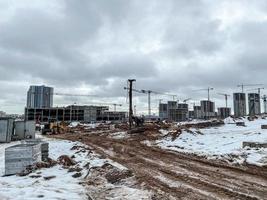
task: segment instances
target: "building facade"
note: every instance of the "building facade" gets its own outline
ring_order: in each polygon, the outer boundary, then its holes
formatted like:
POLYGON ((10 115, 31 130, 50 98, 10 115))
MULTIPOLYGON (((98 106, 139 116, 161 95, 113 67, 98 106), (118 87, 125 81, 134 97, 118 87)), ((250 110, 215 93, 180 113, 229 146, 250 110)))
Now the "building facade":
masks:
POLYGON ((163 120, 168 118, 167 108, 169 106, 165 103, 160 103, 159 106, 159 117, 162 121, 163 120))
POLYGON ((27 93, 27 108, 49 108, 53 107, 53 94, 54 90, 52 87, 40 86, 30 86, 30 87, 27 93))
POLYGON ((201 106, 195 106, 193 107, 194 111, 194 119, 201 119, 202 117, 202 115, 201 106))
POLYGON ((56 122, 60 122, 62 121, 67 122, 76 121, 85 122, 110 121, 124 121, 126 117, 126 112, 121 112, 109 111, 109 108, 106 106, 82 106, 72 105, 70 106, 64 107, 42 108, 25 108, 25 121, 29 121, 33 120, 39 123, 56 122))
POLYGON ((160 103, 159 106, 159 115, 160 119, 167 119, 173 121, 179 122, 182 121, 186 121, 188 118, 188 104, 182 103, 178 104, 177 101, 168 101, 168 102, 164 104, 165 103, 160 103))
POLYGON ((217 117, 221 119, 224 119, 230 116, 231 114, 231 108, 225 107, 222 107, 218 108, 218 116, 217 117))
POLYGON ((258 93, 249 93, 248 96, 249 115, 252 116, 258 115, 261 114, 260 96, 258 93))
POLYGON ((234 92, 233 97, 234 113, 235 117, 241 117, 246 116, 246 94, 244 93, 235 93, 234 92))
POLYGON ((0 111, 0 117, 6 117, 6 113, 2 111, 0 111))
POLYGON ((202 118, 204 119, 208 119, 212 118, 216 116, 215 109, 215 103, 211 101, 207 100, 203 100, 199 103, 201 104, 201 108, 202 118))

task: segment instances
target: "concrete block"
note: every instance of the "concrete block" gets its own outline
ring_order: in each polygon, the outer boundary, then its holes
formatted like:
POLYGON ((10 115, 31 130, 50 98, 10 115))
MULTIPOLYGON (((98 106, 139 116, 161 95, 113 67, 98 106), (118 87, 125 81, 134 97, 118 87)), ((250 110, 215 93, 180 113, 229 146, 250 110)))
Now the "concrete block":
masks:
POLYGON ((267 143, 253 142, 243 142, 243 148, 247 147, 254 148, 267 148, 267 143))
POLYGON ((5 151, 5 175, 12 175, 18 173, 19 173, 27 168, 26 167, 35 163, 41 161, 41 150, 40 145, 32 144, 18 144, 20 145, 16 145, 6 148, 5 151))
POLYGON ((47 161, 49 156, 49 143, 47 142, 45 142, 40 139, 27 139, 29 140, 24 140, 23 139, 22 144, 33 144, 40 145, 40 149, 42 157, 42 161, 47 161))

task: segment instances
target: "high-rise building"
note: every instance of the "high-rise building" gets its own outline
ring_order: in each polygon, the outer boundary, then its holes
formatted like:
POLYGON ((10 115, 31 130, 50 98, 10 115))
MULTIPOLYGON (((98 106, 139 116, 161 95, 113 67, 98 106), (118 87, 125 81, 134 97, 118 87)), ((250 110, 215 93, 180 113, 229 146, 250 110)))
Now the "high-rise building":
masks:
POLYGON ((200 102, 201 106, 202 117, 205 119, 209 119, 213 117, 215 117, 215 103, 211 101, 207 100, 204 100, 200 102))
POLYGON ((159 118, 162 119, 167 119, 167 115, 168 117, 167 112, 167 107, 168 107, 166 103, 160 103, 159 106, 159 118))
POLYGON ((252 116, 261 114, 260 101, 260 95, 257 93, 249 93, 248 96, 248 101, 249 111, 249 115, 252 116))
POLYGON ((219 108, 218 109, 218 117, 222 119, 224 119, 230 116, 231 114, 231 108, 225 107, 221 107, 219 108))
POLYGON ((233 96, 234 109, 234 113, 235 117, 241 117, 246 116, 246 97, 245 93, 234 93, 233 96))
POLYGON ((52 87, 40 86, 30 86, 30 87, 27 93, 27 108, 49 108, 53 107, 53 89, 52 87))
POLYGON ((188 118, 188 104, 182 103, 178 104, 177 101, 169 101, 166 103, 160 103, 159 106, 159 115, 160 119, 167 119, 169 120, 178 122, 187 120, 188 118))
POLYGON ((201 119, 202 117, 202 115, 201 106, 195 106, 193 107, 194 111, 194 119, 201 119))
POLYGON ((0 111, 0 117, 6 117, 6 113, 4 111, 0 111))

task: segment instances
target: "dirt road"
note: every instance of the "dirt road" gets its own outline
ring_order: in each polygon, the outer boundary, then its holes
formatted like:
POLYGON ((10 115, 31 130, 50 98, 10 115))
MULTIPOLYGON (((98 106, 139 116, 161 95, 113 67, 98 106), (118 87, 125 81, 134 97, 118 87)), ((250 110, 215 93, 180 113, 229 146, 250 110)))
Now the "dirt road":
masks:
POLYGON ((114 139, 106 136, 92 135, 79 135, 67 134, 59 137, 75 141, 78 140, 94 148, 95 151, 123 165, 132 170, 140 184, 142 184, 156 193, 160 193, 168 199, 256 199, 267 199, 267 168, 263 168, 254 166, 232 166, 219 161, 208 160, 196 156, 180 153, 168 151, 155 147, 150 147, 140 142, 140 140, 133 138, 123 139, 114 139))

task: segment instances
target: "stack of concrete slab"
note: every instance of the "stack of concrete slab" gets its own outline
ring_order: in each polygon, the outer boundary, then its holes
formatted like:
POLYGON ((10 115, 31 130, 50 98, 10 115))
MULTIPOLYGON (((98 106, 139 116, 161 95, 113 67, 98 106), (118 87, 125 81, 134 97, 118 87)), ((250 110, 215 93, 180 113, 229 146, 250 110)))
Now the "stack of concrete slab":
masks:
POLYGON ((30 139, 34 139, 35 137, 35 121, 15 121, 15 128, 14 139, 17 140, 30 139))
POLYGON ((5 151, 5 175, 12 175, 20 172, 26 169, 26 167, 35 163, 41 161, 41 152, 40 145, 32 144, 18 144, 20 145, 16 145, 6 148, 5 151))
POLYGON ((13 134, 14 130, 14 120, 9 118, 0 118, 0 143, 6 143, 11 141, 11 138, 13 134))
POLYGON ((24 140, 23 139, 22 144, 30 144, 39 145, 41 153, 42 161, 47 161, 49 156, 49 143, 41 140, 42 139, 30 139, 28 140, 24 140))

